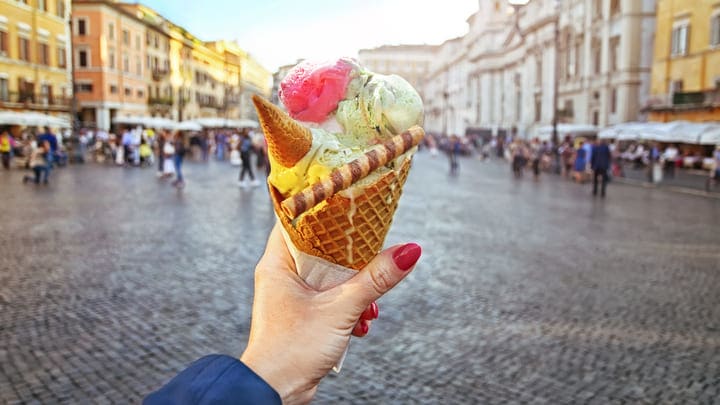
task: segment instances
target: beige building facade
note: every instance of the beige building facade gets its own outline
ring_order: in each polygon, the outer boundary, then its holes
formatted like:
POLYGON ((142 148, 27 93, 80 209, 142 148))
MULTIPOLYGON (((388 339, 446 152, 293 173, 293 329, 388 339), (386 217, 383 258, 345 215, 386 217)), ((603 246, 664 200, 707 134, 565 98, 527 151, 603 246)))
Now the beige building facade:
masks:
POLYGON ((426 111, 430 112, 426 124, 431 132, 461 134, 473 130, 502 134, 516 133, 521 136, 532 137, 538 133, 538 128, 551 125, 556 116, 559 123, 590 125, 598 127, 645 118, 641 108, 648 101, 655 21, 655 0, 531 0, 525 5, 513 10, 506 1, 481 1, 477 12, 468 19, 468 35, 443 44, 426 82, 426 111), (553 109, 553 101, 557 87, 557 113, 553 109))

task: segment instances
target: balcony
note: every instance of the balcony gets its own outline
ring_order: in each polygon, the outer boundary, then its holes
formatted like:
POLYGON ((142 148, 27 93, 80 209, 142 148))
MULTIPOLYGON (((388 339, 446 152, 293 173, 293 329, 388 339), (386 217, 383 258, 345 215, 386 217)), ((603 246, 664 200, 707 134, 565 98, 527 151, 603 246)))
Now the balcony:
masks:
POLYGON ((47 111, 69 111, 71 106, 72 100, 71 98, 55 96, 40 93, 22 92, 10 92, 0 96, 0 107, 11 108, 23 108, 32 110, 47 111))
POLYGON ((202 99, 202 98, 198 100, 198 105, 202 108, 222 109, 223 107, 222 103, 212 99, 202 99))
POLYGON ((148 105, 155 106, 172 106, 174 102, 173 98, 169 97, 149 97, 148 100, 148 105))
POLYGON ((644 110, 655 111, 678 111, 697 110, 710 109, 720 107, 720 89, 712 89, 710 90, 691 92, 675 92, 669 97, 655 97, 650 100, 644 110))
POLYGON ((169 70, 161 68, 155 68, 153 69, 152 70, 152 77, 154 81, 160 81, 162 80, 169 75, 169 70))

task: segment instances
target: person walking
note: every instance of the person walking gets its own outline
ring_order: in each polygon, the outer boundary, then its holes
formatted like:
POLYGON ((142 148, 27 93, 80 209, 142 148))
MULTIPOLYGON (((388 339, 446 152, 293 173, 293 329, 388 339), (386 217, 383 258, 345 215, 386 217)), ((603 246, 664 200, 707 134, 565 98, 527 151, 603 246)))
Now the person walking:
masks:
POLYGON ((173 162, 176 175, 176 180, 172 184, 178 188, 183 188, 185 184, 184 179, 182 173, 182 166, 184 157, 186 152, 185 143, 183 132, 180 131, 175 133, 174 140, 174 146, 175 152, 173 156, 173 162))
POLYGON ((611 153, 606 141, 603 139, 596 142, 592 149, 591 160, 591 166, 593 173, 593 196, 597 196, 598 182, 598 177, 601 177, 601 197, 605 198, 606 190, 606 186, 608 179, 608 170, 611 165, 611 153))
POLYGON ((165 129, 158 134, 156 142, 157 154, 158 159, 157 176, 160 177, 164 177, 164 162, 165 156, 164 149, 165 143, 167 139, 165 129))
POLYGON ((0 158, 2 162, 2 166, 7 170, 9 170, 14 147, 15 147, 15 143, 13 137, 11 136, 9 128, 5 126, 0 127, 0 158))
POLYGON ((584 140, 577 149, 575 153, 574 170, 574 177, 575 181, 579 183, 583 183, 585 179, 585 172, 587 164, 587 151, 584 140))
POLYGON ((39 184, 42 176, 42 180, 43 184, 48 184, 49 171, 50 171, 47 157, 50 153, 50 146, 48 141, 41 142, 37 141, 35 146, 34 146, 30 155, 29 164, 30 168, 34 171, 34 178, 27 175, 23 177, 23 183, 26 183, 33 180, 35 184, 39 184))
POLYGON ((461 151, 461 144, 459 139, 457 135, 451 135, 448 150, 450 165, 450 176, 456 176, 459 171, 459 162, 458 157, 461 151))
POLYGON ((242 163, 242 168, 239 177, 240 187, 247 187, 247 184, 244 179, 246 173, 248 174, 251 180, 251 186, 258 186, 259 183, 255 177, 252 168, 251 159, 251 155, 253 147, 251 138, 247 133, 243 133, 242 138, 240 142, 240 151, 242 163))

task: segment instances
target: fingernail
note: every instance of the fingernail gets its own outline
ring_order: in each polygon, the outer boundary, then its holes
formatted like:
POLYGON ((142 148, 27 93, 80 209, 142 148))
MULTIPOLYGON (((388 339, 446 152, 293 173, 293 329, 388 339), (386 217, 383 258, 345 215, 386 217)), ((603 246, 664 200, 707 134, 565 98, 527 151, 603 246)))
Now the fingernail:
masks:
POLYGON ((375 303, 377 302, 372 302, 370 306, 372 314, 372 319, 377 319, 379 315, 379 309, 377 304, 375 303))
POLYGON ((408 270, 416 263, 419 258, 421 254, 421 248, 418 244, 414 243, 408 243, 401 247, 396 250, 393 254, 393 259, 396 265, 400 270, 404 271, 408 270))
POLYGON ((369 330, 369 326, 367 322, 363 321, 361 321, 361 330, 363 335, 367 334, 369 330))

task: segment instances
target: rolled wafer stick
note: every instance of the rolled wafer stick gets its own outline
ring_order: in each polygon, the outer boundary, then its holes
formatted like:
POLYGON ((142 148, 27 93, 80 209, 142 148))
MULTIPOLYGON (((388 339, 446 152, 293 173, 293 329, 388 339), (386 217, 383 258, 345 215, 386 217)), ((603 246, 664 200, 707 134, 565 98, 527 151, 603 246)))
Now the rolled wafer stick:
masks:
POLYGON ((293 219, 319 203, 331 197, 335 194, 349 187, 375 170, 396 158, 418 144, 424 136, 424 130, 418 126, 413 126, 403 133, 395 136, 381 144, 375 146, 360 157, 348 163, 333 170, 330 175, 307 187, 298 193, 282 201, 281 206, 287 216, 293 219))

